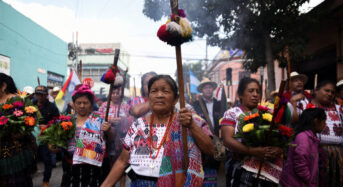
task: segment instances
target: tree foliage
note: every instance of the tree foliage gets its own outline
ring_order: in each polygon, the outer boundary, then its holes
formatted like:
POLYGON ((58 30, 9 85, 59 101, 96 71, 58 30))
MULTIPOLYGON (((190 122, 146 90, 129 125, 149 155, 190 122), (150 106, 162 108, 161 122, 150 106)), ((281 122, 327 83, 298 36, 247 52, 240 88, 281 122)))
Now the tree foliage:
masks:
MULTIPOLYGON (((203 65, 203 64, 200 60, 199 62, 193 63, 185 63, 181 66, 183 67, 183 72, 184 82, 189 82, 189 70, 192 71, 199 81, 201 81, 204 74, 203 65)), ((175 75, 177 78, 177 72, 176 70, 175 75)))
MULTIPOLYGON (((304 36, 304 31, 307 27, 308 19, 305 14, 300 14, 299 7, 309 0, 179 0, 179 7, 185 10, 188 19, 191 21, 194 35, 201 37, 207 37, 210 45, 222 47, 222 49, 237 48, 245 51, 246 60, 243 64, 243 67, 250 72, 256 72, 258 67, 273 63, 273 60, 278 59, 282 66, 285 66, 285 59, 282 54, 286 46, 289 46, 291 62, 297 63, 303 60, 303 52, 306 39, 304 36), (270 50, 267 50, 268 46, 270 46, 270 50), (268 54, 270 58, 268 63, 268 54)), ((146 16, 156 21, 170 14, 170 0, 145 0, 143 12, 146 16)))

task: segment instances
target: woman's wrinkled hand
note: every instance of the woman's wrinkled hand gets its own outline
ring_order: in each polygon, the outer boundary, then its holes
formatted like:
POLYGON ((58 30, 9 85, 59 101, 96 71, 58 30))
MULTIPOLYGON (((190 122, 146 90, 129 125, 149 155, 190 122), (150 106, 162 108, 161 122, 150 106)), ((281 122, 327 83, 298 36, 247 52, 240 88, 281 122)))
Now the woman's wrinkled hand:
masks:
POLYGON ((277 147, 257 147, 253 148, 250 148, 249 153, 254 156, 260 159, 265 160, 272 160, 279 157, 282 154, 283 150, 281 148, 277 147))
POLYGON ((48 147, 48 148, 50 151, 50 152, 54 153, 58 153, 60 151, 59 148, 54 145, 49 144, 48 147))
POLYGON ((102 131, 106 132, 110 130, 111 127, 109 123, 108 122, 104 122, 103 126, 101 127, 101 131, 102 131))
POLYGON ((304 94, 300 93, 299 94, 293 95, 290 100, 291 103, 293 104, 299 101, 299 100, 303 100, 305 98, 304 94))
POLYGON ((192 116, 192 112, 189 110, 185 108, 182 108, 179 112, 180 116, 179 114, 179 120, 183 126, 188 127, 186 128, 190 128, 192 124, 193 121, 192 116))
POLYGON ((120 117, 116 118, 109 118, 108 122, 109 120, 109 123, 113 124, 117 124, 120 123, 121 119, 120 117))

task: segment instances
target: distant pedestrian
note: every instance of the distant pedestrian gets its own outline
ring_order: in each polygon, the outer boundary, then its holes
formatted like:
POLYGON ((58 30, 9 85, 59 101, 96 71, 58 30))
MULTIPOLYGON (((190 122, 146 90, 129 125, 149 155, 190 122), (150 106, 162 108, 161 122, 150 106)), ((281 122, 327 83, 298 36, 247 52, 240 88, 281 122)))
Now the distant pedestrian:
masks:
MULTIPOLYGON (((213 93, 218 84, 212 81, 207 78, 204 78, 198 87, 198 91, 202 93, 202 96, 199 96, 197 101, 193 102, 192 105, 197 114, 204 119, 208 123, 212 133, 218 137, 219 137, 219 120, 223 115, 225 111, 222 109, 221 104, 217 99, 213 97, 213 93)), ((205 175, 203 186, 216 186, 217 184, 218 171, 221 163, 213 158, 213 156, 203 155, 203 163, 205 175)))
MULTIPOLYGON (((42 118, 39 123, 41 128, 47 125, 49 121, 50 121, 55 117, 59 117, 59 112, 55 104, 50 102, 48 99, 48 91, 47 87, 43 86, 37 86, 35 89, 35 96, 36 100, 34 102, 38 107, 41 114, 42 114, 42 118)), ((39 152, 44 162, 44 172, 43 183, 43 187, 48 187, 49 185, 49 181, 51 176, 53 165, 54 165, 53 160, 53 153, 49 150, 48 145, 40 145, 39 148, 39 152)))
POLYGON ((337 81, 336 88, 336 103, 340 105, 341 106, 343 106, 343 79, 341 80, 338 82, 337 81))
MULTIPOLYGON (((121 87, 116 87, 113 89, 112 96, 109 111, 108 118, 109 124, 110 122, 111 127, 110 131, 112 139, 107 141, 106 145, 107 149, 106 151, 109 155, 110 169, 118 158, 122 151, 122 142, 126 135, 129 128, 132 123, 132 118, 129 114, 129 106, 125 103, 122 102, 122 98, 121 87)), ((105 118, 107 102, 104 102, 99 109, 100 114, 102 118, 105 118)), ((120 181, 120 186, 123 187, 125 186, 125 179, 126 177, 124 173, 120 181)))
POLYGON ((151 78, 157 75, 155 72, 147 72, 149 73, 145 73, 141 78, 141 96, 138 96, 133 98, 128 101, 128 103, 130 106, 130 114, 136 118, 138 118, 145 115, 146 114, 150 111, 148 97, 148 83, 151 78))
POLYGON ((318 178, 320 170, 321 166, 323 170, 325 160, 320 152, 323 153, 323 151, 320 151, 320 139, 316 135, 316 133, 321 133, 325 126, 326 115, 323 109, 317 108, 311 108, 304 110, 300 117, 299 123, 296 127, 296 136, 289 149, 287 161, 283 168, 280 183, 284 187, 291 187, 295 186, 300 187, 312 187, 321 186, 319 182, 323 180, 322 178, 318 178))
POLYGON ((335 83, 328 81, 323 81, 318 83, 317 87, 314 93, 314 97, 311 102, 311 107, 321 108, 325 111, 326 115, 326 124, 324 130, 317 135, 320 137, 320 142, 327 156, 325 170, 326 178, 328 182, 328 186, 342 186, 343 182, 343 146, 342 148, 343 140, 343 107, 338 105, 334 103, 335 91, 335 83))

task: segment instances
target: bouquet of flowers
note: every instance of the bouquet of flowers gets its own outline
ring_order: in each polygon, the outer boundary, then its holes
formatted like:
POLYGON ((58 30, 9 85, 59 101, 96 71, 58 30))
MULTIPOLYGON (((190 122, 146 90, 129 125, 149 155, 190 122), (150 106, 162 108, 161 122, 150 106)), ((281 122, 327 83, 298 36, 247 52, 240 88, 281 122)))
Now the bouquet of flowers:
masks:
POLYGON ((75 118, 71 116, 66 116, 62 115, 50 121, 49 122, 47 126, 43 127, 41 127, 41 132, 38 138, 38 140, 42 143, 47 145, 51 145, 54 147, 61 147, 66 149, 67 147, 67 141, 72 138, 74 137, 76 127, 75 118))
POLYGON ((256 110, 255 108, 250 115, 247 112, 240 115, 238 120, 239 122, 238 127, 238 131, 234 136, 241 139, 243 144, 249 147, 267 146, 276 146, 282 148, 288 146, 292 138, 293 132, 291 128, 277 123, 274 125, 271 133, 270 142, 267 142, 267 138, 273 116, 269 111, 268 107, 258 106, 256 110))
POLYGON ((24 99, 20 97, 14 97, 9 99, 3 104, 0 105, 0 138, 7 136, 11 136, 15 134, 29 134, 33 131, 35 126, 39 123, 39 119, 41 118, 41 114, 39 113, 38 108, 34 105, 32 103, 29 99, 24 99))
MULTIPOLYGON (((258 106, 257 109, 254 109, 251 114, 246 112, 240 115, 238 120, 239 122, 238 127, 238 131, 235 135, 236 138, 240 138, 243 144, 249 147, 253 147, 276 146, 282 148, 289 147, 291 139, 294 133, 291 128, 281 124, 277 123, 274 124, 270 135, 269 134, 269 130, 273 119, 273 115, 269 111, 268 107, 258 106), (270 136, 268 143, 268 136, 270 136)), ((261 175, 277 183, 281 175, 283 165, 283 161, 282 157, 278 158, 278 159, 270 161, 265 161, 261 170, 261 175)), ((244 163, 242 167, 249 171, 254 173, 258 173, 259 168, 262 161, 253 157, 249 157, 244 160, 244 163)))

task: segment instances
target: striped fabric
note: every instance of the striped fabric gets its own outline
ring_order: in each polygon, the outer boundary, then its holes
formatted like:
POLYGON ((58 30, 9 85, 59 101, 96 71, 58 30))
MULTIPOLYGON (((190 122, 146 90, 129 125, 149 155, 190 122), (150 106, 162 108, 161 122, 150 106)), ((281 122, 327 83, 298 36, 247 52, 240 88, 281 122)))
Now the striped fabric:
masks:
POLYGON ((328 183, 328 186, 338 186, 342 187, 343 185, 343 148, 342 146, 328 145, 323 145, 323 149, 325 150, 327 158, 326 160, 325 167, 325 171, 326 177, 325 177, 328 183))
POLYGON ((139 179, 139 180, 132 181, 130 187, 157 187, 157 183, 156 181, 144 180, 139 179))
MULTIPOLYGON (((256 181, 253 175, 255 175, 254 174, 242 168, 242 164, 240 161, 230 158, 228 158, 225 166, 226 172, 226 181, 227 187, 252 187, 256 181)), ((278 184, 271 182, 268 181, 261 178, 260 178, 257 185, 259 187, 278 187, 278 184)))
POLYGON ((204 167, 204 172, 205 174, 202 187, 216 187, 217 185, 217 169, 205 168, 204 167))

